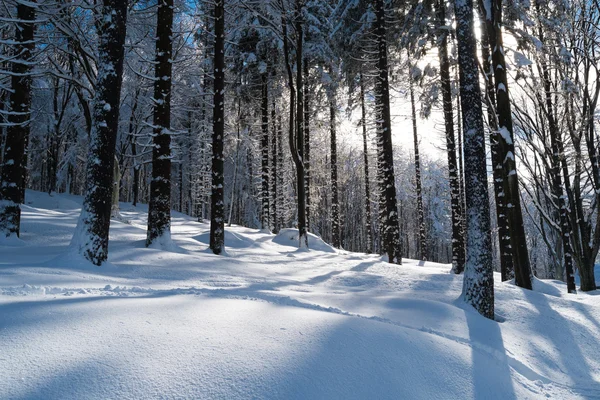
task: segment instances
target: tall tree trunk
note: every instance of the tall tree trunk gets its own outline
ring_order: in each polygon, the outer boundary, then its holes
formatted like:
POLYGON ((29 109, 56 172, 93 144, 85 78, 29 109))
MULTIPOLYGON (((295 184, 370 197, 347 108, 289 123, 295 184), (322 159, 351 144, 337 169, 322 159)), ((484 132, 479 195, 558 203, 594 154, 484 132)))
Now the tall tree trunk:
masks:
POLYGON ((503 168, 503 158, 499 140, 498 120, 496 112, 496 90, 493 77, 492 58, 490 52, 492 45, 496 40, 496 33, 493 27, 493 22, 487 18, 487 12, 484 0, 479 0, 479 11, 481 34, 481 47, 485 79, 487 113, 490 130, 490 140, 493 181, 496 209, 496 217, 498 229, 498 242, 500 259, 501 279, 505 281, 514 278, 513 253, 511 243, 511 237, 509 229, 508 214, 506 207, 505 176, 503 168))
POLYGON ((376 94, 375 98, 377 103, 378 113, 378 134, 379 153, 378 157, 381 175, 380 180, 380 188, 383 208, 380 215, 383 232, 383 249, 387 256, 390 263, 402 264, 402 248, 400 240, 400 230, 399 226, 396 189, 394 171, 389 93, 387 45, 386 31, 385 8, 384 0, 375 0, 376 25, 375 32, 378 49, 376 94))
MULTIPOLYGON (((414 89, 412 79, 412 75, 409 79, 409 86, 411 105, 412 117, 415 164, 415 177, 417 201, 417 211, 419 228, 418 253, 421 260, 426 261, 427 259, 427 237, 425 224, 422 191, 421 168, 420 161, 418 136, 416 111, 414 95, 414 89)), ((412 70, 408 72, 412 74, 412 70)))
POLYGON ((465 190, 467 209, 467 241, 466 248, 467 256, 463 292, 464 300, 484 316, 490 319, 494 319, 494 299, 492 249, 490 230, 490 222, 485 145, 485 132, 483 124, 483 114, 477 64, 476 42, 473 26, 473 7, 472 0, 461 0, 454 3, 457 26, 458 58, 460 77, 460 92, 464 133, 465 181, 465 190))
POLYGON ((278 190, 275 194, 277 198, 277 202, 279 203, 277 220, 278 222, 278 230, 283 229, 285 221, 284 210, 283 195, 284 179, 283 175, 284 171, 283 144, 283 131, 282 116, 278 114, 277 127, 277 163, 279 172, 277 176, 277 184, 278 190))
MULTIPOLYGON (((451 201, 452 235, 452 271, 457 274, 464 272, 465 254, 465 247, 463 225, 462 221, 463 207, 459 175, 460 172, 457 165, 456 150, 454 131, 454 122, 451 85, 450 76, 450 63, 448 55, 448 33, 446 29, 440 29, 438 51, 442 92, 448 164, 449 181, 451 201)), ((446 27, 446 9, 445 0, 437 0, 437 10, 440 27, 446 27)))
POLYGON ((173 12, 173 0, 158 0, 157 25, 156 58, 154 89, 153 144, 152 159, 152 178, 150 188, 150 195, 146 246, 150 246, 154 241, 163 238, 170 239, 171 209, 171 149, 170 122, 171 100, 172 56, 173 12))
POLYGON ((528 289, 532 289, 531 271, 521 207, 518 174, 516 169, 513 127, 510 100, 508 92, 508 83, 503 45, 502 26, 502 0, 493 0, 486 16, 488 28, 491 20, 494 36, 492 57, 496 94, 496 108, 498 123, 498 133, 497 137, 499 154, 497 161, 502 161, 503 188, 505 196, 505 208, 508 224, 508 231, 513 260, 513 265, 516 285, 528 289))
MULTIPOLYGON (((564 186, 564 193, 561 172, 561 161, 564 157, 564 151, 560 134, 560 129, 555 116, 554 105, 552 98, 552 87, 549 69, 544 58, 540 64, 540 68, 543 82, 544 95, 545 99, 539 99, 540 103, 545 104, 549 131, 551 151, 551 174, 552 190, 557 199, 559 210, 561 239, 563 250, 563 261, 566 275, 567 289, 569 293, 576 293, 576 288, 574 275, 573 254, 573 248, 571 247, 572 231, 572 222, 569 215, 569 198, 570 184, 567 172, 565 175, 564 186)), ((540 28, 540 40, 544 39, 543 31, 540 28)))
POLYGON ((340 233, 340 209, 338 195, 338 184, 337 161, 336 117, 336 112, 335 89, 331 89, 329 102, 330 114, 330 146, 331 152, 330 161, 331 183, 331 212, 332 246, 336 248, 341 248, 340 233))
POLYGON ((277 234, 279 232, 278 219, 278 187, 277 180, 279 170, 278 167, 278 143, 280 139, 278 136, 276 118, 276 110, 275 99, 272 100, 271 119, 271 133, 272 137, 271 144, 271 175, 270 179, 271 185, 271 224, 273 233, 277 234))
POLYGON ((288 84, 290 92, 289 142, 291 153, 296 169, 297 207, 298 217, 299 247, 308 247, 308 240, 306 226, 306 216, 304 163, 303 156, 304 150, 303 119, 302 58, 303 41, 302 18, 302 9, 303 5, 302 0, 296 0, 296 8, 294 12, 296 39, 296 87, 294 91, 292 67, 289 58, 289 48, 287 34, 287 23, 285 15, 282 17, 285 63, 288 76, 288 84), (296 134, 294 136, 294 122, 295 120, 296 134))
POLYGON ((304 159, 305 179, 306 201, 306 228, 309 232, 311 228, 310 205, 310 113, 311 108, 310 99, 311 101, 310 91, 308 86, 309 80, 309 62, 308 58, 305 58, 303 67, 304 71, 304 150, 304 159))
POLYGON ((136 132, 135 125, 135 114, 137 110, 140 91, 140 89, 136 89, 131 110, 131 116, 130 114, 128 133, 130 142, 132 159, 133 173, 133 186, 132 190, 133 192, 133 196, 132 205, 137 206, 139 194, 139 184, 140 166, 137 159, 137 142, 135 134, 136 132))
POLYGON ((9 105, 7 121, 5 148, 3 163, 0 179, 0 237, 20 236, 21 205, 24 201, 25 182, 27 163, 27 150, 29 138, 31 117, 31 75, 33 52, 35 44, 34 40, 36 1, 29 2, 19 2, 17 6, 17 20, 15 32, 15 53, 12 60, 11 92, 9 96, 9 105))
POLYGON ((364 77, 361 71, 360 76, 360 85, 361 107, 361 120, 363 139, 363 157, 365 181, 365 215, 366 245, 366 253, 372 253, 373 251, 372 220, 370 194, 369 166, 368 156, 367 133, 365 97, 365 92, 364 77))
POLYGON ((295 20, 296 44, 296 103, 296 146, 298 163, 296 164, 297 174, 298 216, 299 247, 308 247, 306 207, 305 165, 304 150, 305 143, 304 132, 304 100, 303 77, 303 42, 304 38, 303 27, 304 22, 302 13, 302 9, 304 5, 304 0, 296 0, 296 7, 294 16, 295 20))
POLYGON ((225 66, 224 53, 225 30, 224 23, 224 0, 216 0, 214 7, 214 16, 215 20, 214 25, 215 32, 214 51, 214 98, 213 121, 212 152, 212 179, 211 204, 210 247, 214 254, 220 255, 224 248, 224 190, 223 186, 224 182, 224 160, 223 156, 224 136, 224 91, 225 83, 224 70, 225 66))
POLYGON ((93 112, 93 121, 86 175, 87 187, 80 218, 71 243, 86 258, 95 265, 101 265, 108 257, 108 243, 113 185, 113 172, 116 140, 118 131, 120 98, 123 71, 124 45, 126 33, 127 3, 117 0, 103 0, 101 19, 100 17, 98 75, 93 112))
POLYGON ((265 230, 269 230, 270 204, 269 169, 269 132, 268 87, 267 72, 262 75, 262 100, 261 104, 262 126, 262 135, 261 142, 262 158, 261 162, 262 172, 261 178, 262 184, 262 201, 261 224, 261 229, 265 230))

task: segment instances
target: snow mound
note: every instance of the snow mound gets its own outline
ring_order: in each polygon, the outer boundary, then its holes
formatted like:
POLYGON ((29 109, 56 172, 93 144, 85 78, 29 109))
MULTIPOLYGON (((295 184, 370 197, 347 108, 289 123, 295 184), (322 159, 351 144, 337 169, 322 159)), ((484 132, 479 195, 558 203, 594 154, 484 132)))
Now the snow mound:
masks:
POLYGON ((22 247, 27 245, 27 243, 19 238, 14 234, 11 235, 7 237, 3 235, 0 235, 0 248, 1 246, 10 247, 22 247))
MULTIPOLYGON (((275 236, 272 241, 277 244, 285 246, 289 246, 293 247, 298 248, 299 244, 299 233, 297 229, 290 228, 286 228, 281 230, 278 235, 275 236)), ((319 237, 311 233, 308 233, 308 246, 310 250, 314 250, 319 251, 330 253, 337 253, 337 250, 333 247, 325 242, 319 237)))

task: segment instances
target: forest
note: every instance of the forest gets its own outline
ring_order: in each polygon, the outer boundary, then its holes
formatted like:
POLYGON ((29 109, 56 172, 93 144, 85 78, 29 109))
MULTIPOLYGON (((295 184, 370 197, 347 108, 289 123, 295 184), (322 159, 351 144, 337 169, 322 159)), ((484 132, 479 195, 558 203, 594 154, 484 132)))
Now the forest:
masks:
POLYGON ((587 398, 600 398, 600 372, 596 262, 600 248, 600 123, 600 2, 583 0, 65 0, 0 0, 0 329, 8 340, 0 344, 0 398, 587 398), (351 357, 362 361, 380 363, 366 376, 351 357), (207 362, 191 367, 176 354, 188 353, 207 362), (105 328, 116 346, 96 347, 105 328), (59 373, 49 373, 56 357, 65 358, 59 373), (150 371, 149 386, 139 389, 144 367, 150 371), (16 361, 14 370, 5 364, 12 356, 16 361), (41 351, 39 364, 28 361, 41 351), (107 299, 121 310, 113 314, 107 299))

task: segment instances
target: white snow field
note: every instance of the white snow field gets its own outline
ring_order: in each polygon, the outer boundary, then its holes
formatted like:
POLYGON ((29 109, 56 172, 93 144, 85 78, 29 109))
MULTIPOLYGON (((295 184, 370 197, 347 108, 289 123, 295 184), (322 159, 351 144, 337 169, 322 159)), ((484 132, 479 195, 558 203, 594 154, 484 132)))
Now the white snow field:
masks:
POLYGON ((174 212, 171 244, 161 248, 145 248, 146 208, 122 204, 122 221, 112 221, 109 263, 97 268, 69 251, 69 242, 75 227, 81 201, 80 197, 29 192, 23 214, 22 240, 0 243, 0 399, 543 399, 600 399, 600 293, 567 295, 564 283, 535 280, 536 291, 526 291, 498 279, 495 288, 498 321, 486 320, 460 300, 462 277, 449 274, 449 266, 407 260, 403 266, 389 265, 376 256, 334 250, 313 236, 310 250, 298 251, 290 229, 277 236, 239 226, 226 229, 227 256, 216 256, 208 251, 208 225, 174 212))

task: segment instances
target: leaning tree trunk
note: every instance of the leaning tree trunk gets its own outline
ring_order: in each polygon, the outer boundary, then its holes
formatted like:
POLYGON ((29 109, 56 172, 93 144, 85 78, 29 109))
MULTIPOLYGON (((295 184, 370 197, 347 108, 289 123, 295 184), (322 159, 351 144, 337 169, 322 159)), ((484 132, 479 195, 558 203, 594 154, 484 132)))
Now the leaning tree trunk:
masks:
POLYGON ((363 139, 363 157, 365 181, 365 219, 366 241, 366 253, 373 253, 372 220, 370 194, 369 165, 368 156, 367 133, 365 97, 364 77, 361 71, 360 76, 360 85, 361 107, 361 120, 363 139))
POLYGON ((381 201, 383 208, 380 214, 383 238, 382 243, 383 251, 388 255, 388 262, 402 264, 402 258, 396 189, 394 171, 389 93, 387 45, 386 31, 385 10, 384 0, 375 0, 376 24, 375 34, 377 39, 378 52, 377 67, 376 99, 378 111, 378 127, 377 131, 379 152, 378 156, 381 176, 380 181, 381 201))
POLYGON ((473 7, 472 0, 457 0, 454 5, 457 25, 458 59, 460 75, 460 91, 464 137, 465 181, 467 241, 466 246, 467 257, 465 269, 463 292, 464 300, 484 316, 490 319, 494 319, 494 299, 492 249, 491 237, 485 144, 485 132, 483 124, 483 113, 478 75, 476 43, 473 27, 473 7))
MULTIPOLYGON (((465 246, 462 219, 463 209, 459 175, 459 171, 457 163, 455 138, 454 133, 454 122, 452 98, 452 91, 450 77, 450 64, 447 45, 448 37, 448 31, 445 29, 440 29, 438 51, 442 92, 446 139, 451 206, 452 230, 452 272, 459 274, 464 271, 465 255, 465 246)), ((446 17, 445 0, 437 0, 437 7, 438 17, 440 27, 446 27, 446 17)))
POLYGON ((172 63, 173 0, 159 0, 158 4, 157 21, 156 62, 154 84, 154 98, 152 169, 152 178, 150 188, 150 195, 146 246, 150 246, 155 240, 160 241, 161 238, 170 239, 171 209, 171 151, 170 146, 171 140, 170 131, 171 93, 172 63))
POLYGON ((331 89, 329 106, 330 110, 330 147, 331 153, 330 157, 331 187, 331 218, 332 240, 332 246, 336 248, 341 248, 340 233, 340 211, 338 195, 338 182, 337 159, 336 118, 336 106, 334 89, 331 89))
POLYGON ((98 56, 98 70, 93 111, 93 121, 90 146, 88 157, 86 176, 87 187, 80 218, 71 243, 86 258, 95 265, 101 265, 107 258, 113 182, 113 170, 119 118, 120 95, 123 71, 124 47, 126 31, 127 3, 119 0, 103 0, 102 18, 100 18, 98 56))
POLYGON ((224 70, 225 66, 224 53, 224 0, 216 0, 214 7, 214 30, 215 35, 214 48, 214 94, 213 125, 212 148, 212 180, 211 203, 210 247, 214 253, 218 255, 222 253, 224 249, 224 160, 223 156, 224 138, 224 89, 225 83, 224 70))
POLYGON ((268 101, 268 86, 267 73, 262 74, 261 91, 261 95, 262 99, 261 104, 262 126, 261 148, 262 154, 261 164, 262 202, 261 225, 261 229, 265 230, 269 230, 270 204, 269 170, 269 124, 268 101))
POLYGON ((412 117, 415 164, 415 177, 417 201, 417 210, 419 230, 418 251, 419 256, 422 261, 427 261, 427 239, 425 223, 423 202, 422 189, 421 170, 419 150, 419 146, 417 124, 417 120, 414 95, 414 89, 412 79, 412 77, 409 77, 409 86, 411 105, 412 117))
POLYGON ((17 6, 15 41, 15 53, 12 60, 11 79, 12 90, 9 96, 9 104, 4 155, 0 178, 0 237, 20 236, 21 205, 24 201, 25 182, 27 158, 26 154, 30 129, 31 115, 31 75, 33 52, 35 46, 34 37, 35 23, 35 0, 28 2, 20 2, 17 6))
POLYGON ((516 170, 513 126, 511 108, 508 90, 508 83, 502 33, 502 0, 496 0, 492 2, 491 18, 493 22, 494 38, 492 56, 496 93, 496 109, 498 121, 498 146, 499 154, 498 161, 502 160, 505 201, 505 208, 509 229, 510 243, 513 259, 513 265, 516 285, 528 289, 532 289, 532 277, 522 213, 517 168, 516 170))

